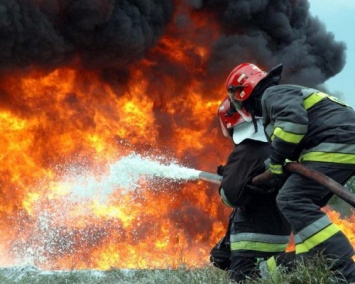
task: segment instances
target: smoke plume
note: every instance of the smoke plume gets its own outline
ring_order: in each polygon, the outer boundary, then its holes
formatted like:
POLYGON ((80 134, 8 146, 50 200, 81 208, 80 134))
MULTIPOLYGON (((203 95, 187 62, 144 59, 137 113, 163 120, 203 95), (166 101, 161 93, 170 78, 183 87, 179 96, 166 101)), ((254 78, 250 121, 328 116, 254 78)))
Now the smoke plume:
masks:
POLYGON ((145 57, 150 49, 157 45, 161 37, 172 32, 167 27, 172 24, 176 32, 180 30, 179 36, 184 36, 183 32, 195 28, 188 23, 190 16, 186 11, 191 10, 199 17, 209 17, 217 22, 221 30, 219 37, 210 43, 210 57, 205 67, 209 76, 217 76, 222 78, 236 65, 244 61, 254 62, 268 69, 280 63, 284 64, 283 81, 288 82, 316 85, 335 75, 341 71, 345 63, 345 43, 336 41, 333 34, 326 31, 325 26, 309 13, 309 2, 305 0, 296 1, 240 0, 191 0, 187 1, 157 0, 140 1, 136 0, 4 0, 0 5, 0 70, 25 69, 29 67, 44 68, 54 68, 65 65, 80 64, 84 68, 97 69, 101 71, 118 72, 134 61, 145 57), (183 18, 186 24, 181 24, 183 18))
POLYGON ((239 1, 231 0, 219 1, 211 0, 206 2, 201 9, 212 9, 217 11, 224 33, 214 44, 210 64, 210 72, 215 73, 222 69, 226 68, 230 70, 242 61, 253 62, 262 66, 267 70, 280 63, 284 64, 283 81, 308 85, 316 85, 335 75, 342 70, 345 63, 345 47, 344 43, 336 41, 333 34, 326 31, 324 24, 310 14, 309 9, 309 2, 305 0, 299 1, 285 1, 279 0, 271 1, 265 0, 239 1))
POLYGON ((75 59, 79 58, 82 65, 92 68, 108 68, 113 61, 114 66, 123 66, 135 59, 143 57, 146 51, 154 45, 162 34, 166 25, 172 14, 173 6, 170 0, 149 0, 145 1, 133 0, 10 0, 5 0, 0 2, 0 47, 2 51, 0 55, 1 69, 16 68, 22 68, 30 66, 55 67, 71 63, 75 59))

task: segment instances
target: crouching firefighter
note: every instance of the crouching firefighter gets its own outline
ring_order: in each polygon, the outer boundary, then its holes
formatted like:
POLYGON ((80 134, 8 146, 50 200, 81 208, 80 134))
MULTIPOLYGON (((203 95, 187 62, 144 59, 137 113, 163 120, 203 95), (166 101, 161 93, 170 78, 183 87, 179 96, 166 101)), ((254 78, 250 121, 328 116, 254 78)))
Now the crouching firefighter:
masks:
POLYGON ((252 118, 251 114, 244 110, 238 113, 230 103, 228 96, 219 106, 218 115, 223 133, 227 137, 232 138, 235 146, 228 158, 226 164, 218 167, 217 173, 223 176, 219 191, 222 201, 228 206, 233 208, 230 218, 226 234, 211 251, 210 260, 215 266, 228 271, 231 279, 241 283, 247 278, 257 278, 261 277, 258 267, 258 263, 276 255, 281 257, 275 257, 276 264, 287 266, 288 259, 293 260, 292 253, 285 254, 289 241, 291 230, 290 226, 278 209, 276 202, 277 188, 275 181, 271 181, 266 184, 258 186, 252 185, 251 181, 253 177, 265 171, 265 163, 270 153, 270 145, 266 139, 260 117, 252 118))

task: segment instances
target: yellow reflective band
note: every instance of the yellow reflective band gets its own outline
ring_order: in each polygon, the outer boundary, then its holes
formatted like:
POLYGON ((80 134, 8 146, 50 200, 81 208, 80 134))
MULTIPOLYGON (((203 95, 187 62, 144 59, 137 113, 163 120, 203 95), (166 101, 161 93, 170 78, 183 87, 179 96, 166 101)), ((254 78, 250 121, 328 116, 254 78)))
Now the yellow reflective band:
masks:
POLYGON ((317 233, 302 243, 298 244, 296 244, 296 254, 304 253, 307 252, 316 246, 320 244, 328 239, 341 230, 334 224, 332 224, 317 233))
POLYGON ((273 174, 283 174, 283 166, 280 164, 270 164, 270 169, 273 174))
POLYGON ((277 124, 276 124, 275 128, 279 127, 279 128, 283 129, 283 131, 292 133, 304 135, 308 130, 308 125, 306 124, 300 124, 288 121, 284 121, 278 120, 277 124))
POLYGON ((274 235, 258 233, 235 233, 237 234, 232 234, 230 235, 230 239, 232 243, 236 243, 240 241, 256 242, 263 243, 280 244, 285 243, 285 244, 289 242, 289 235, 274 235))
POLYGON ((316 104, 320 101, 328 96, 327 94, 320 92, 318 92, 311 95, 305 99, 304 100, 304 108, 307 110, 316 104))
POLYGON ((236 242, 232 242, 230 246, 231 246, 231 250, 249 250, 263 252, 284 252, 288 244, 273 244, 257 242, 243 241, 240 241, 236 242))
POLYGON ((304 136, 304 134, 296 134, 284 131, 284 130, 279 127, 276 127, 274 131, 273 135, 284 141, 295 144, 297 144, 301 141, 304 136))
POLYGON ((355 164, 355 154, 334 153, 320 152, 310 152, 303 155, 299 158, 299 162, 308 161, 327 162, 331 163, 348 164, 355 164))

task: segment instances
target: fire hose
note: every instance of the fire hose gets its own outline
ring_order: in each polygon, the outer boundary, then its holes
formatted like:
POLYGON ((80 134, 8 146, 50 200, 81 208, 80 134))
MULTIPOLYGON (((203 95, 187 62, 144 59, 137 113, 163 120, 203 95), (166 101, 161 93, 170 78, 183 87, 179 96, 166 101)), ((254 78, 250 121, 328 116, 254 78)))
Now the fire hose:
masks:
MULTIPOLYGON (((340 184, 329 177, 315 170, 309 168, 304 165, 294 162, 285 164, 285 169, 290 172, 299 174, 315 181, 322 185, 353 207, 355 207, 355 195, 350 192, 350 191, 340 184)), ((199 179, 209 182, 217 184, 221 184, 222 176, 215 174, 201 171, 199 175, 199 179)), ((271 179, 273 174, 268 170, 252 179, 252 183, 255 185, 261 184, 271 179)))

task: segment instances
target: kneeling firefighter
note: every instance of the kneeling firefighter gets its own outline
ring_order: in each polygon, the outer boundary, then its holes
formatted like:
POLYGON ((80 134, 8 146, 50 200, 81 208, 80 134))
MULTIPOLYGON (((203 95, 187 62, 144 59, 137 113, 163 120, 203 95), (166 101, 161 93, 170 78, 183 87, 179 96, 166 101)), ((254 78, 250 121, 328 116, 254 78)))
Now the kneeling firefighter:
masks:
MULTIPOLYGON (((218 115, 223 133, 227 137, 232 138, 235 146, 228 158, 226 164, 218 167, 217 173, 223 176, 219 192, 223 202, 228 206, 233 208, 229 221, 226 234, 211 251, 210 261, 217 267, 229 271, 231 279, 241 282, 247 277, 257 278, 261 276, 258 267, 258 263, 271 257, 284 253, 288 245, 291 231, 290 226, 279 210, 276 203, 277 185, 273 181, 260 186, 251 185, 251 181, 253 177, 265 171, 265 162, 270 154, 270 145, 267 141, 264 133, 261 118, 257 117, 253 119, 251 115, 244 110, 237 112, 227 96, 218 108, 218 115)), ((292 253, 275 258, 277 263, 286 265, 288 261, 293 260, 292 253)))

